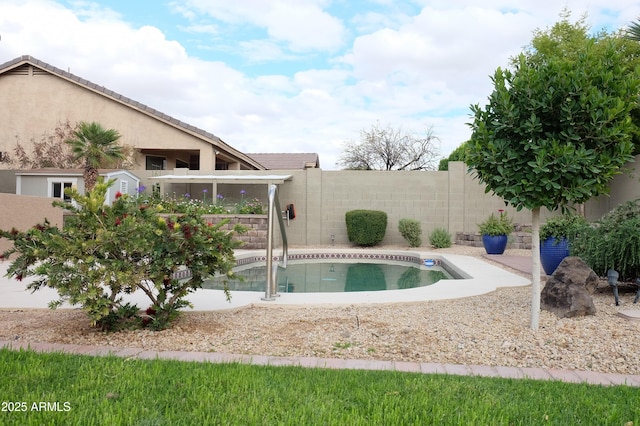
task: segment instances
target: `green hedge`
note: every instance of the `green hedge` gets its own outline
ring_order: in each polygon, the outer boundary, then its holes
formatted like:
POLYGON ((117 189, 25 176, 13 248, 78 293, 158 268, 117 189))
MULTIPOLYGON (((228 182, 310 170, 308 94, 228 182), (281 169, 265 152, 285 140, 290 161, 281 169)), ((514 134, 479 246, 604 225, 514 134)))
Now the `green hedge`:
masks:
POLYGON ((384 211, 368 210, 354 210, 346 212, 345 217, 348 237, 349 241, 360 246, 374 246, 380 243, 384 237, 387 225, 387 215, 384 211))

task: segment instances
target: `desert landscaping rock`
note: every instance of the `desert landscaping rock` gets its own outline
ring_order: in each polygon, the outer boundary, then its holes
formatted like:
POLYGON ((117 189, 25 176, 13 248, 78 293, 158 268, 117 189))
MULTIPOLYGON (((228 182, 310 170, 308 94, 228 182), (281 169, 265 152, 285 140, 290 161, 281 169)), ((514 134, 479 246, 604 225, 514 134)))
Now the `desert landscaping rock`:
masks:
MULTIPOLYGON (((463 299, 382 305, 318 306, 250 306, 242 309, 202 312, 185 312, 172 329, 156 332, 143 330, 106 333, 90 328, 86 314, 79 310, 40 310, 0 309, 0 339, 24 342, 44 342, 101 345, 117 348, 138 347, 146 350, 201 351, 280 356, 307 356, 370 360, 383 360, 587 370, 610 373, 640 374, 640 321, 630 321, 617 315, 619 311, 637 311, 640 307, 632 304, 634 293, 621 294, 621 306, 616 307, 605 280, 601 290, 592 294, 597 313, 588 317, 559 318, 550 312, 541 311, 538 331, 529 328, 531 293, 530 287, 500 289, 492 293, 463 299)), ((483 249, 457 246, 443 252, 481 256, 483 249)), ((504 254, 531 255, 527 250, 511 250, 504 254)))
POLYGON ((596 309, 591 295, 598 289, 599 279, 596 273, 579 257, 569 256, 562 260, 552 276, 547 281, 541 292, 541 308, 554 313, 560 318, 590 315, 595 315, 596 309))

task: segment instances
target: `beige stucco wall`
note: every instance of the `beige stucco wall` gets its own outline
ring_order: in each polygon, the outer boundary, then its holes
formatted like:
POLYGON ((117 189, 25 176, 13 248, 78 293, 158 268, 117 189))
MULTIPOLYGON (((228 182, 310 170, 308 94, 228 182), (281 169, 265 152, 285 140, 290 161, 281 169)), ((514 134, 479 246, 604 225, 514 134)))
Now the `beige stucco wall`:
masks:
MULTIPOLYGON (((215 169, 215 149, 213 145, 186 132, 173 127, 136 110, 53 75, 39 73, 32 75, 3 75, 0 79, 0 89, 3 112, 0 116, 0 150, 12 153, 17 141, 26 148, 27 153, 31 152, 32 140, 40 141, 44 135, 49 135, 59 124, 68 120, 73 124, 82 121, 95 121, 100 123, 103 127, 117 129, 122 136, 119 142, 142 149, 193 150, 200 150, 200 166, 202 170, 215 169)), ((176 156, 168 156, 167 161, 167 168, 171 169, 175 167, 176 156)), ((137 155, 136 169, 145 167, 143 156, 137 155)), ((188 162, 190 157, 185 150, 182 160, 188 162)), ((7 168, 6 164, 0 163, 0 168, 7 168)))

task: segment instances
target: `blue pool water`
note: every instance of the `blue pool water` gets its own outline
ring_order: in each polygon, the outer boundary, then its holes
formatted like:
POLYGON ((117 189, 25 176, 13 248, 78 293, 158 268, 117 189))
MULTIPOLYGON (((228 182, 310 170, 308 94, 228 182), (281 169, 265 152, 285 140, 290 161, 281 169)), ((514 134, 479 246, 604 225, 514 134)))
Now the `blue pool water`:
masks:
MULTIPOLYGON (((441 265, 427 267, 416 264, 397 264, 362 262, 353 263, 333 262, 289 262, 287 268, 278 268, 277 280, 278 292, 283 293, 349 292, 364 291, 376 291, 413 288, 427 286, 444 279, 455 279, 454 275, 441 265)), ((234 272, 244 280, 228 280, 228 289, 235 291, 250 291, 265 292, 267 273, 265 264, 261 264, 238 269, 234 272)), ((206 282, 202 287, 208 289, 223 289, 223 278, 219 277, 206 282)))

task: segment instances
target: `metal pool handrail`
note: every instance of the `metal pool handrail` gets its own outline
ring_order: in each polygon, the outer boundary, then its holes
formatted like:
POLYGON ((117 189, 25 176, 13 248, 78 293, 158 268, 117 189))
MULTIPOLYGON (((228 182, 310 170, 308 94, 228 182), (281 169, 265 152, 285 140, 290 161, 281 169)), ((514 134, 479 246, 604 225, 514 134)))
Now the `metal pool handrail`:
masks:
POLYGON ((278 220, 283 245, 282 250, 282 259, 280 264, 283 268, 287 268, 288 252, 288 243, 278 196, 278 190, 277 185, 271 184, 268 189, 268 203, 267 220, 268 224, 267 233, 266 263, 267 273, 267 281, 265 289, 265 296, 261 300, 272 301, 277 295, 277 274, 278 264, 273 265, 273 256, 274 234, 273 230, 274 224, 274 213, 278 220))

